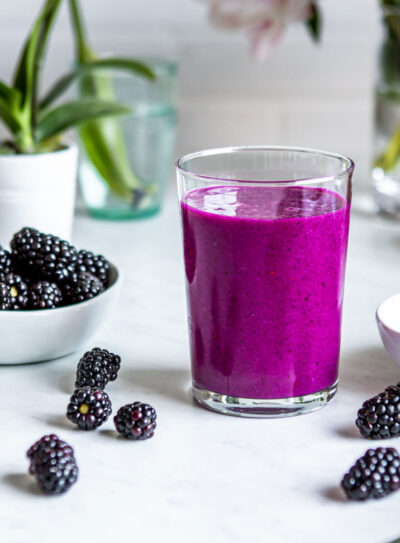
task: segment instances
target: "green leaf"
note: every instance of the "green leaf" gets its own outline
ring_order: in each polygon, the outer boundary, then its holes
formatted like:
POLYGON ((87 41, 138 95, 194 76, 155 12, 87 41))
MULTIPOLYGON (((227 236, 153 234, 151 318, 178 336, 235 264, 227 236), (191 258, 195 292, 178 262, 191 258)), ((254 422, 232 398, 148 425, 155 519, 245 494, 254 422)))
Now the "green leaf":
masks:
POLYGON ((313 3, 311 9, 311 14, 309 18, 306 22, 306 26, 314 41, 320 41, 321 35, 322 17, 318 5, 315 3, 313 3))
POLYGON ((85 34, 85 30, 82 15, 81 15, 78 3, 76 0, 70 0, 69 3, 73 29, 75 37, 76 56, 79 63, 86 63, 96 58, 96 56, 94 52, 89 45, 86 39, 85 34))
POLYGON ((15 116, 10 108, 8 103, 2 98, 0 98, 0 117, 3 122, 14 136, 20 129, 20 125, 19 121, 15 116))
POLYGON ((21 102, 22 96, 21 92, 17 89, 9 86, 2 81, 0 81, 0 97, 9 105, 10 109, 14 112, 19 109, 21 102))
POLYGON ((93 121, 83 124, 79 130, 80 138, 86 153, 98 173, 117 196, 129 202, 133 201, 133 188, 140 186, 140 182, 133 175, 132 171, 126 169, 124 160, 120 163, 118 153, 115 155, 115 143, 111 138, 112 146, 105 135, 107 126, 112 129, 111 136, 114 131, 114 125, 106 122, 109 121, 114 121, 114 119, 105 119, 100 121, 93 121))
POLYGON ((80 65, 78 68, 68 73, 57 81, 51 88, 40 103, 40 108, 44 109, 47 107, 64 93, 76 79, 82 75, 102 69, 120 69, 134 73, 152 80, 156 77, 153 71, 145 64, 137 60, 120 57, 110 57, 102 59, 94 60, 88 63, 80 65))
POLYGON ((35 140, 39 142, 53 137, 58 134, 89 120, 101 117, 119 115, 129 113, 130 109, 125 106, 113 102, 93 99, 94 100, 77 100, 68 102, 59 106, 44 114, 39 120, 35 136, 35 140))
POLYGON ((374 167, 380 168, 386 172, 390 171, 396 168, 400 159, 400 125, 394 133, 383 153, 377 157, 374 163, 374 167))
POLYGON ((44 6, 38 16, 26 41, 20 57, 14 77, 13 87, 17 89, 22 93, 24 102, 31 101, 32 96, 38 77, 38 71, 40 67, 46 47, 49 34, 61 0, 47 0, 44 6))

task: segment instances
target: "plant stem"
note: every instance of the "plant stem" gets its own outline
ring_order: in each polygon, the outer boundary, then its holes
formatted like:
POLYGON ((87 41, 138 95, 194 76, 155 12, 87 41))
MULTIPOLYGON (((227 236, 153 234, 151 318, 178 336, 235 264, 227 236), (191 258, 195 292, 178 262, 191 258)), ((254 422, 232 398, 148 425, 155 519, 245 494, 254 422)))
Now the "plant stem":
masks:
POLYGON ((82 15, 79 8, 76 0, 70 0, 70 8, 71 14, 73 21, 73 28, 75 33, 76 39, 75 43, 76 47, 76 52, 80 62, 84 64, 86 60, 85 55, 86 44, 85 39, 85 33, 83 20, 82 15))
POLYGON ((377 157, 374 163, 374 167, 378 167, 385 171, 389 171, 394 169, 397 165, 400 158, 400 125, 399 125, 390 140, 383 153, 377 157))

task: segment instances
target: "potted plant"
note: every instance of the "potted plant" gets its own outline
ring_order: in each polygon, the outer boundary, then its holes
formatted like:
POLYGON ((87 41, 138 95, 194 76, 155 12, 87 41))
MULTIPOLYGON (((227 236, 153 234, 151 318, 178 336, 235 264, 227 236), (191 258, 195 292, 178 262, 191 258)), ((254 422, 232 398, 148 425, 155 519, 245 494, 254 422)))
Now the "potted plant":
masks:
POLYGON ((129 70, 151 79, 155 76, 146 65, 130 59, 120 58, 94 59, 79 66, 56 81, 44 96, 40 97, 42 66, 50 33, 62 0, 46 0, 30 31, 22 50, 10 86, 0 80, 0 119, 8 134, 5 140, 0 143, 0 243, 7 243, 14 232, 27 225, 56 234, 65 239, 70 239, 74 207, 78 152, 76 146, 63 138, 66 131, 88 121, 104 117, 119 115, 129 112, 129 108, 111 99, 88 97, 58 103, 59 99, 77 78, 83 74, 101 69, 118 68, 129 70))

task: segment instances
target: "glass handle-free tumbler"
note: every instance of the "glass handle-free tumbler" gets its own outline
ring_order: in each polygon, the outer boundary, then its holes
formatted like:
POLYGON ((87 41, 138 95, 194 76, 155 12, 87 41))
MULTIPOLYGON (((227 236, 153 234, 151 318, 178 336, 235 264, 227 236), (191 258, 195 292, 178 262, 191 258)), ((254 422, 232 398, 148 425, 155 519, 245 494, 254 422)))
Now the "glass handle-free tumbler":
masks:
POLYGON ((351 194, 351 181, 354 165, 350 159, 334 154, 304 149, 264 147, 243 147, 211 150, 185 156, 177 162, 177 171, 182 223, 190 342, 194 398, 202 405, 218 412, 241 416, 270 417, 293 415, 311 411, 323 406, 335 395, 337 384, 342 306, 351 194))

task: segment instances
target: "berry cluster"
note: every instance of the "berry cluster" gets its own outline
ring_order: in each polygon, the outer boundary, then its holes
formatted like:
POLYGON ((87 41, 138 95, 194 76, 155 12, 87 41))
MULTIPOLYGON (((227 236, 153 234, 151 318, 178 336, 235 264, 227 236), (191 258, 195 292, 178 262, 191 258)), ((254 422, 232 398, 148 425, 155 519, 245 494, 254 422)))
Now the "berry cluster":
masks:
MULTIPOLYGON (((78 363, 75 385, 76 388, 67 407, 67 418, 83 430, 93 430, 105 422, 110 416, 112 409, 110 398, 104 389, 109 382, 116 380, 121 363, 121 357, 104 349, 97 347, 85 353, 78 363)), ((143 440, 153 437, 156 426, 156 411, 152 406, 139 402, 135 402, 121 407, 114 418, 114 423, 117 431, 126 438, 136 440, 143 440)))
MULTIPOLYGON (((121 357, 104 349, 96 347, 84 354, 78 364, 75 384, 76 388, 68 402, 66 417, 80 429, 88 431, 94 430, 108 420, 112 411, 112 406, 109 396, 104 390, 106 385, 117 378, 121 363, 121 357)), ((46 494, 59 494, 68 490, 76 480, 78 475, 78 469, 72 448, 65 442, 61 440, 55 435, 42 436, 28 451, 27 455, 30 460, 29 472, 36 477, 39 486, 46 494)), ((144 440, 153 437, 156 426, 156 411, 152 406, 137 401, 120 408, 114 418, 114 423, 117 431, 127 439, 136 440, 144 440)))
POLYGON ((79 251, 68 242, 50 234, 44 234, 33 228, 25 227, 15 234, 11 242, 11 253, 0 246, 0 310, 40 309, 51 309, 62 306, 78 303, 93 298, 105 290, 109 286, 110 264, 102 255, 97 255, 85 250, 79 251))
MULTIPOLYGON (((341 482, 341 486, 349 499, 354 500, 365 500, 371 498, 380 498, 400 489, 400 455, 396 449, 379 447, 375 449, 370 449, 361 457, 356 462, 344 476, 341 482)), ((359 410, 355 423, 363 437, 374 440, 391 438, 400 436, 400 382, 396 385, 388 387, 381 393, 365 401, 359 410)))

